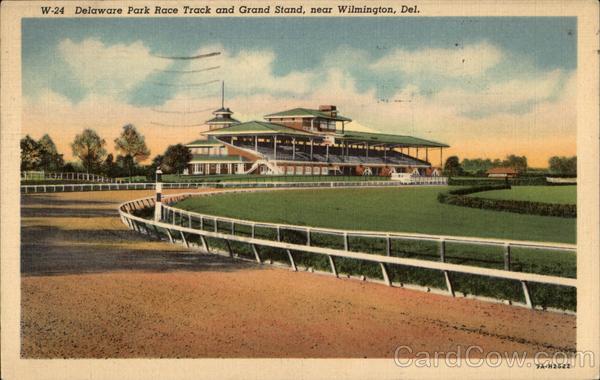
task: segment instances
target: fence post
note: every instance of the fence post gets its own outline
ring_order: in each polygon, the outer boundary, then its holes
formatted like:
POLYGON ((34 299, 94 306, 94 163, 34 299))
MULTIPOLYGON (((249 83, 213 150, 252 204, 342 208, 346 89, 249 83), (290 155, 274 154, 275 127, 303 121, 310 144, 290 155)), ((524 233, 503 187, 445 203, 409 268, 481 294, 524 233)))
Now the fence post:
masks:
POLYGON ((532 301, 529 287, 527 281, 521 281, 522 288, 524 293, 526 305, 530 308, 534 308, 532 301))
POLYGON ((380 264, 379 262, 381 268, 384 281, 388 286, 390 286, 392 285, 389 276, 386 265, 385 264, 380 262, 380 264))
POLYGON ((233 251, 229 240, 225 239, 225 240, 229 255, 229 257, 233 258, 234 257, 234 253, 233 251))
POLYGON ((251 228, 251 237, 254 238, 255 238, 255 225, 256 224, 252 223, 251 228))
POLYGON ((386 240, 386 252, 387 256, 391 256, 391 239, 389 235, 387 235, 386 240))
POLYGON ((180 231, 180 235, 182 239, 182 240, 187 248, 191 247, 190 246, 188 241, 187 240, 183 231, 180 231))
POLYGON ((307 239, 306 244, 307 246, 311 246, 311 230, 312 229, 308 228, 307 227, 306 232, 307 239))
MULTIPOLYGON (((452 297, 455 297, 455 293, 453 287, 452 281, 451 280, 450 273, 446 270, 443 271, 447 288, 448 291, 452 297)), ((441 238, 440 241, 439 247, 440 259, 441 262, 445 262, 445 239, 441 238)))
POLYGON ((335 263, 333 257, 330 255, 328 255, 329 260, 332 272, 335 277, 338 277, 338 275, 335 263))
POLYGON ((206 239, 203 235, 200 235, 201 242, 203 247, 203 249, 206 253, 210 253, 209 246, 206 239))
POLYGON ((293 271, 297 271, 297 268, 294 259, 290 250, 288 249, 286 250, 289 260, 290 260, 290 264, 293 271))
POLYGON ((281 241, 281 235, 280 228, 279 224, 276 228, 277 241, 281 241))
POLYGON ((511 269, 511 248, 510 243, 506 243, 505 245, 504 260, 504 268, 505 270, 510 271, 511 269))
POLYGON ((261 263, 261 259, 256 244, 251 244, 253 252, 255 256, 256 260, 259 264, 261 263))
POLYGON ((214 232, 217 233, 218 231, 218 222, 217 218, 213 218, 214 226, 214 232))
POLYGON ((345 231, 343 236, 344 238, 344 250, 347 251, 349 250, 349 242, 348 233, 346 232, 345 231))
POLYGON ((450 275, 448 271, 446 270, 444 270, 444 274, 448 292, 453 297, 455 297, 455 293, 453 288, 453 284, 452 284, 450 275))
POLYGON ((152 225, 155 232, 156 237, 158 240, 162 240, 159 232, 157 226, 153 224, 154 225, 152 225))
POLYGON ((174 243, 174 241, 171 231, 168 229, 166 229, 167 234, 169 238, 170 243, 174 243))
POLYGON ((440 239, 439 248, 440 260, 441 262, 445 262, 445 239, 441 238, 443 239, 440 239))

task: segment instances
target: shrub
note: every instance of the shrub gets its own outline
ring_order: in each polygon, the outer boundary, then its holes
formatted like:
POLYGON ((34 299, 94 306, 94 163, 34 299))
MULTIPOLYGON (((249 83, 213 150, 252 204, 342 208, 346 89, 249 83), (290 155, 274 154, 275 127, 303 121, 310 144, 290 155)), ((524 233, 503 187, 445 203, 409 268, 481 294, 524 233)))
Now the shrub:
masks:
POLYGON ((493 186, 508 182, 509 185, 518 186, 544 186, 548 184, 545 176, 527 176, 525 177, 509 178, 507 182, 504 178, 493 179, 491 178, 479 178, 475 177, 469 178, 448 178, 448 185, 455 186, 493 186))
POLYGON ((438 201, 441 203, 465 207, 493 210, 526 214, 546 216, 554 216, 568 218, 575 218, 577 215, 577 209, 575 204, 562 204, 538 202, 511 200, 492 199, 477 197, 469 197, 465 195, 486 191, 505 189, 511 189, 510 185, 489 185, 458 189, 438 194, 438 201))

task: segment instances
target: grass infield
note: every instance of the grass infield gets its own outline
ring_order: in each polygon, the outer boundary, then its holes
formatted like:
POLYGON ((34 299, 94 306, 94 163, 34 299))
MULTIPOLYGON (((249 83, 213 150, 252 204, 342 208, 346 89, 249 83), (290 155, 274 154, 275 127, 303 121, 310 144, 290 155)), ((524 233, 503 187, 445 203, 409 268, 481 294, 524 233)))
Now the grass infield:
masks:
MULTIPOLYGON (((436 197, 439 192, 448 189, 443 187, 409 188, 339 189, 279 191, 220 195, 190 198, 178 203, 176 207, 207 214, 259 221, 358 230, 375 230, 465 236, 574 243, 576 223, 573 219, 516 214, 452 206, 438 203, 436 197)), ((576 277, 576 254, 568 252, 512 249, 511 270, 569 277, 576 277)), ((456 291, 524 302, 519 282, 468 275, 453 274, 456 291)), ((449 263, 504 269, 503 247, 484 247, 452 243, 447 245, 446 258, 449 263)), ((576 305, 575 289, 538 284, 531 284, 532 298, 537 305, 574 309, 576 305)), ((445 279, 440 271, 411 268, 392 264, 389 269, 393 281, 445 289, 445 279)), ((392 256, 438 261, 439 257, 437 243, 397 240, 392 243, 392 256)), ((377 263, 337 258, 336 263, 340 273, 381 278, 381 271, 377 263)), ((385 254, 385 240, 373 238, 350 238, 350 250, 370 253, 385 254)), ((299 264, 329 271, 329 261, 324 256, 293 252, 294 258, 299 264)), ((312 244, 325 247, 342 248, 343 242, 340 236, 314 234, 311 238, 312 244)), ((282 230, 282 240, 304 244, 307 236, 301 231, 282 230)), ((287 262, 287 254, 279 250, 263 248, 261 254, 264 259, 287 262)), ((238 254, 252 257, 251 249, 243 244, 234 244, 233 248, 238 254)), ((273 231, 257 228, 257 237, 276 240, 273 231)), ((215 247, 226 248, 223 243, 217 240, 209 242, 215 247)), ((249 236, 250 232, 241 227, 236 234, 249 236)), ((218 225, 219 230, 230 232, 230 225, 218 225)))

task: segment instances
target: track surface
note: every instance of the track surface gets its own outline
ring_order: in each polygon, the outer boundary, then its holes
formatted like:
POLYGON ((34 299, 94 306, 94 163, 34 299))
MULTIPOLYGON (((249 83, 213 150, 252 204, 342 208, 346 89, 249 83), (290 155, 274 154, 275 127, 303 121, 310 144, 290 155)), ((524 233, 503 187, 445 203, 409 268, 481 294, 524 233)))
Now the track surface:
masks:
MULTIPOLYGON (((181 247, 147 239, 127 230, 120 222, 116 208, 120 202, 152 194, 148 190, 28 195, 22 197, 22 248, 21 257, 22 287, 22 356, 27 358, 208 357, 393 357, 397 346, 410 346, 414 352, 461 351, 475 345, 484 351, 550 352, 575 349, 575 317, 465 299, 453 299, 449 297, 308 273, 299 273, 186 251, 181 247)), ((471 353, 482 356, 478 348, 471 353)))

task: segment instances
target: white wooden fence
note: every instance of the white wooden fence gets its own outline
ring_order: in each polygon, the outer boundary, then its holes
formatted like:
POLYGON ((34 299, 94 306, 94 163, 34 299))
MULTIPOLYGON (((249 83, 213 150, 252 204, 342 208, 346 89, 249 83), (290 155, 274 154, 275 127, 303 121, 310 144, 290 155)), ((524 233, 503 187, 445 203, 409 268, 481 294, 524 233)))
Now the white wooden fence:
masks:
MULTIPOLYGON (((230 256, 234 255, 229 242, 238 242, 250 245, 257 262, 261 262, 259 247, 267 247, 283 249, 287 254, 292 269, 297 270, 292 251, 296 251, 328 256, 332 274, 338 275, 334 259, 338 257, 378 263, 384 280, 388 286, 392 286, 386 265, 394 264, 418 268, 438 270, 444 274, 447 290, 451 296, 455 296, 451 273, 460 273, 519 281, 522 287, 526 305, 531 308, 535 307, 529 289, 529 282, 572 287, 577 287, 577 279, 529 273, 510 271, 510 261, 511 249, 515 247, 533 249, 568 251, 576 252, 576 245, 566 244, 521 241, 404 233, 343 230, 259 222, 207 215, 179 209, 166 205, 192 196, 204 196, 223 192, 215 192, 178 194, 165 196, 162 211, 162 220, 158 222, 133 215, 132 212, 154 207, 153 197, 138 199, 120 204, 119 211, 121 219, 130 229, 160 238, 165 234, 171 243, 180 242, 190 248, 189 235, 199 236, 204 251, 211 252, 206 238, 218 239, 226 243, 230 256), (448 263, 445 258, 446 243, 454 243, 504 247, 504 270, 448 263), (391 245, 394 240, 430 241, 438 243, 440 258, 439 262, 391 256, 391 245), (350 251, 349 237, 382 238, 386 241, 385 254, 378 254, 350 251), (344 236, 344 249, 336 249, 315 245, 310 236, 315 233, 344 236), (307 234, 305 244, 290 243, 282 241, 281 230, 292 230, 303 231, 307 234), (258 227, 271 230, 276 238, 272 240, 262 237, 257 239, 255 232, 258 227), (249 227, 251 231, 250 237, 237 233, 242 226, 249 227), (224 224, 228 226, 226 234, 218 227, 224 224)), ((253 190, 232 190, 238 192, 253 190)))
MULTIPOLYGON (((245 181, 235 182, 224 182, 201 182, 163 183, 163 189, 188 189, 211 188, 335 188, 339 187, 343 188, 354 187, 396 187, 438 185, 437 183, 424 183, 408 185, 394 181, 335 181, 313 182, 287 182, 283 181, 261 182, 249 182, 245 181)), ((96 183, 92 184, 67 184, 45 185, 21 185, 21 193, 32 193, 65 192, 123 190, 149 190, 155 188, 155 183, 96 183)))
POLYGON ((21 180, 62 180, 69 181, 67 180, 80 181, 92 182, 109 183, 121 183, 124 181, 120 179, 110 178, 95 174, 91 173, 73 172, 49 172, 37 171, 31 172, 25 171, 21 173, 21 180))

